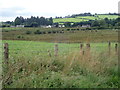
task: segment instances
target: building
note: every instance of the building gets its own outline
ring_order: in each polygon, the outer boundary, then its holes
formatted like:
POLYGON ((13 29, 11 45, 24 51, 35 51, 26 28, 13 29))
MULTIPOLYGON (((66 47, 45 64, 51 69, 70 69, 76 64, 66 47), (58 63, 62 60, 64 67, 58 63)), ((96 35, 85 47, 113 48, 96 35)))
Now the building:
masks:
POLYGON ((88 25, 82 25, 83 28, 90 28, 92 26, 88 25))
POLYGON ((62 24, 59 24, 58 27, 61 28, 66 26, 62 24))
POLYGON ((24 25, 16 25, 16 27, 24 27, 24 25))
POLYGON ((14 26, 9 26, 12 27, 16 27, 14 26))

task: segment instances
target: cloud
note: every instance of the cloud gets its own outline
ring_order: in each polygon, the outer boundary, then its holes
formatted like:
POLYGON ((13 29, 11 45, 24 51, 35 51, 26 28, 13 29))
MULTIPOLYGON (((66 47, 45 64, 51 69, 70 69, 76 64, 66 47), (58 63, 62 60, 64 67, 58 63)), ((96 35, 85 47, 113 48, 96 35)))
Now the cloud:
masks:
POLYGON ((31 14, 32 13, 25 10, 27 9, 20 7, 12 7, 10 8, 1 8, 0 11, 0 17, 11 17, 20 16, 18 15, 26 16, 31 14))

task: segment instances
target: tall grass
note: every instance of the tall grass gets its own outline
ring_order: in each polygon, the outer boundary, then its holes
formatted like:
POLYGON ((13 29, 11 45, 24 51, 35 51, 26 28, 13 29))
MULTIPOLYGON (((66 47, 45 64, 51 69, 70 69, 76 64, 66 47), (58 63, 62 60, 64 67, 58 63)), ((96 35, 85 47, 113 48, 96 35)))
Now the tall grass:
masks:
MULTIPOLYGON (((84 56, 80 54, 79 44, 69 44, 71 45, 61 43, 57 45, 59 45, 59 49, 58 56, 54 56, 54 53, 52 53, 50 57, 47 52, 48 49, 52 52, 53 52, 54 49, 54 45, 53 43, 42 43, 38 45, 42 45, 43 45, 44 53, 35 53, 35 54, 31 52, 27 53, 27 49, 31 50, 28 48, 32 47, 31 49, 35 48, 35 43, 37 46, 38 44, 39 43, 35 42, 29 45, 26 50, 22 52, 23 49, 26 49, 24 48, 19 48, 23 46, 16 47, 18 46, 14 47, 10 46, 10 50, 15 49, 19 49, 19 51, 15 56, 15 53, 12 53, 10 57, 9 64, 5 64, 3 61, 3 70, 4 74, 3 81, 3 86, 6 88, 117 88, 118 86, 118 56, 115 52, 115 51, 112 45, 112 48, 111 55, 108 54, 107 44, 91 44, 90 54, 89 52, 88 54, 84 47, 85 52, 84 56), (45 48, 45 44, 47 46, 51 45, 53 49, 47 48, 45 48), (71 51, 67 49, 72 48, 71 51), (32 53, 33 54, 28 54, 30 53, 32 53)), ((21 42, 27 46, 28 42, 21 42)), ((8 43, 13 42, 11 41, 7 41, 8 43)), ((36 48, 37 50, 41 50, 37 47, 36 48)))

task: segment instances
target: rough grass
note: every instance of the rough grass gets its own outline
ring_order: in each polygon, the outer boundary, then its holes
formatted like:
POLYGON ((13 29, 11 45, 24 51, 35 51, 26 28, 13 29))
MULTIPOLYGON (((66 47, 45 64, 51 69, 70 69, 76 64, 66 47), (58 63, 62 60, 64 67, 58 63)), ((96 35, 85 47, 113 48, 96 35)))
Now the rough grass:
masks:
POLYGON ((3 41, 3 43, 8 42, 9 44, 10 52, 10 56, 9 63, 7 66, 3 61, 3 68, 4 72, 3 83, 4 87, 9 88, 117 88, 118 86, 118 55, 115 53, 114 46, 115 43, 112 43, 111 50, 111 55, 108 54, 108 43, 91 43, 91 45, 90 53, 89 54, 87 50, 86 52, 85 43, 84 44, 85 55, 81 55, 81 51, 79 48, 79 44, 70 44, 60 43, 58 44, 59 48, 59 51, 58 56, 54 57, 54 43, 39 42, 29 41, 12 41, 6 40, 8 41, 3 41), (49 54, 48 49, 50 52, 51 56, 49 56, 49 54))
POLYGON ((93 31, 89 30, 82 31, 79 29, 78 31, 77 28, 70 28, 69 32, 67 29, 68 28, 52 28, 48 29, 42 28, 26 28, 20 29, 18 28, 13 30, 10 28, 3 28, 3 38, 1 39, 6 40, 27 40, 48 42, 67 42, 65 43, 69 42, 67 43, 72 42, 72 43, 85 42, 105 42, 110 41, 114 42, 118 41, 118 32, 115 30, 97 30, 97 33, 96 30, 91 30, 93 31), (56 33, 52 34, 54 33, 48 34, 35 34, 33 33, 37 30, 38 30, 42 32, 43 31, 47 31, 45 32, 52 31, 62 31, 62 29, 64 33, 56 33), (26 34, 27 31, 29 31, 32 33, 30 34, 26 34), (5 31, 7 30, 8 32, 5 31))

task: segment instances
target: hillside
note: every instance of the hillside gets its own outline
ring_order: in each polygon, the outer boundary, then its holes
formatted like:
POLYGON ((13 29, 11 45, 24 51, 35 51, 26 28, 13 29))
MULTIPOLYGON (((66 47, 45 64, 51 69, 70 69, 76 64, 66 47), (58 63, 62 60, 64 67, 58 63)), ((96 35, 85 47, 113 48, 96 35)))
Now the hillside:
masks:
POLYGON ((97 20, 106 18, 111 19, 115 19, 119 16, 117 15, 96 15, 92 16, 78 16, 74 18, 54 18, 53 21, 54 23, 58 23, 69 22, 80 22, 92 20, 98 19, 97 20))

